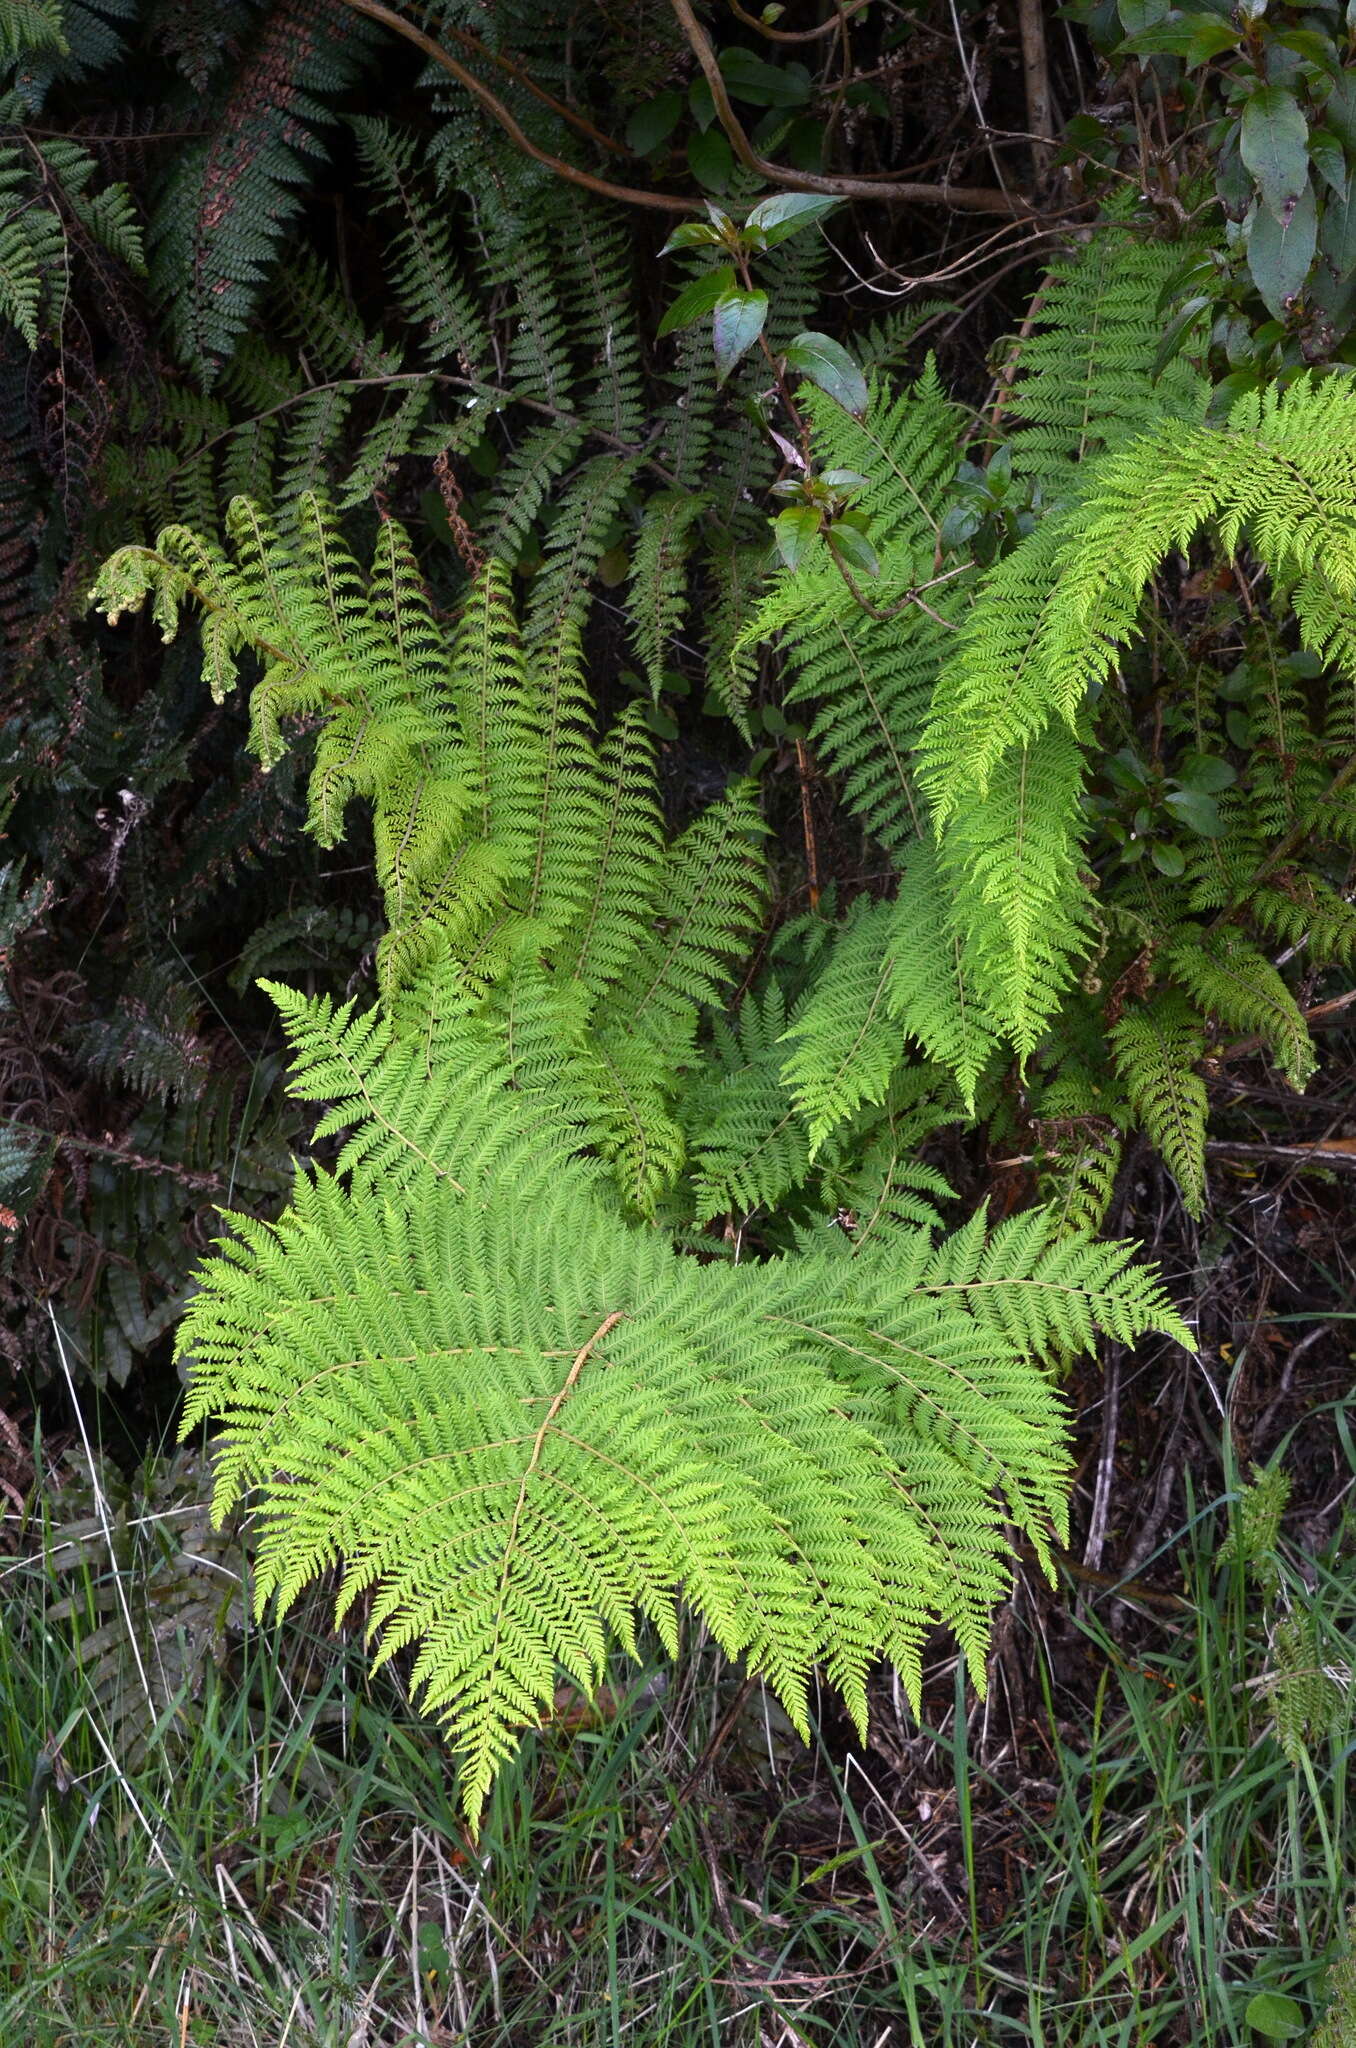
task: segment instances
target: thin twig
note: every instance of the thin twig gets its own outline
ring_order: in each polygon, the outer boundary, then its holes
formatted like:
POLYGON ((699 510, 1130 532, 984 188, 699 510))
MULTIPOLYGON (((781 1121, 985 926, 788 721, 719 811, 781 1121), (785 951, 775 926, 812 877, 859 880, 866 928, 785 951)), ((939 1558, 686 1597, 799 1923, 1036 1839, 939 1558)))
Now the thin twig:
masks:
POLYGON ((1205 1150, 1209 1156, 1242 1161, 1289 1163, 1292 1172, 1311 1170, 1331 1170, 1356 1174, 1356 1150, 1340 1149, 1330 1141, 1304 1145, 1255 1141, 1207 1140, 1205 1150))

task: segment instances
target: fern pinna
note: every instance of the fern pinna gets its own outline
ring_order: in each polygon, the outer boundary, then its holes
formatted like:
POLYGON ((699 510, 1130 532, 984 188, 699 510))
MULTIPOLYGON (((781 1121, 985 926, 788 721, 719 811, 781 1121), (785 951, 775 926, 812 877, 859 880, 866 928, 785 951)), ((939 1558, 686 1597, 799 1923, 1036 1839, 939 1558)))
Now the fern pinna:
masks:
MULTIPOLYGON (((1205 1102, 1193 1065, 1224 1035, 1259 1035, 1292 1086, 1303 1087, 1315 1059, 1294 994, 1264 949, 1303 947, 1306 968, 1350 959, 1356 930, 1343 850, 1353 835, 1353 598, 1356 594, 1356 401, 1345 381, 1304 378, 1209 416, 1207 382, 1180 359, 1156 377, 1161 293, 1179 258, 1114 223, 1053 276, 1010 400, 1010 440, 986 473, 962 466, 959 420, 930 371, 903 393, 879 389, 862 421, 808 392, 820 461, 870 479, 860 498, 881 570, 867 609, 823 546, 777 577, 743 628, 746 645, 777 635, 793 669, 791 700, 813 703, 816 750, 900 872, 897 917, 878 919, 880 994, 844 986, 838 1032, 860 1048, 842 1100, 877 1094, 915 1046, 951 1069, 968 1104, 1009 1047, 1023 1062, 1036 1123, 1060 1128, 1072 1215, 1094 1218, 1108 1197, 1120 1132, 1138 1122, 1164 1154, 1194 1212, 1203 1202, 1205 1102), (1270 573, 1272 608, 1222 596, 1191 651, 1173 639, 1155 586, 1169 560, 1194 548, 1226 571, 1245 553, 1270 573), (1017 506, 1019 538, 1004 538, 987 568, 975 528, 1017 506), (1157 735, 1152 759, 1140 752, 1146 722, 1157 735)), ((828 1086, 797 1053, 787 1077, 828 1086)))
MULTIPOLYGON (((273 988, 293 1048, 295 1095, 325 1105, 316 1138, 344 1137, 334 1168, 299 1172, 289 1210, 271 1227, 240 1215, 202 1273, 180 1337, 193 1377, 185 1428, 219 1416, 217 1509, 266 1488, 258 1592, 288 1600, 329 1563, 344 1559, 342 1609, 364 1595, 381 1657, 417 1642, 416 1678, 462 1754, 464 1799, 474 1820, 496 1769, 550 1702, 559 1670, 592 1689, 613 1643, 634 1649, 642 1622, 674 1650, 679 1599, 771 1685, 803 1728, 810 1672, 822 1666, 861 1721, 869 1663, 889 1656, 917 1700, 923 1635, 941 1619, 981 1666, 987 1612, 1005 1583, 1013 1524, 1043 1556, 1063 1525, 1068 1455, 1050 1364, 1106 1332, 1186 1334, 1159 1287, 1122 1246, 1059 1238, 1039 1210, 987 1232, 983 1215, 940 1244, 900 1162, 935 1077, 889 1090, 869 1147, 835 1167, 870 1177, 874 1206, 860 1230, 806 1230, 783 1255, 758 1263, 681 1256, 681 1236, 643 1220, 673 1185, 700 1092, 754 1080, 753 1127, 769 1114, 767 1053, 788 1017, 770 992, 707 1057, 697 1024, 758 917, 757 808, 737 785, 670 843, 655 804, 643 726, 627 717, 599 747, 587 727, 577 645, 525 662, 497 567, 487 568, 448 636, 427 607, 401 529, 384 521, 367 578, 312 501, 285 545, 248 505, 233 509, 234 559, 181 529, 112 559, 96 594, 111 616, 150 597, 167 633, 185 602, 202 614, 208 680, 221 691, 245 649, 262 664, 251 707, 256 746, 275 759, 284 717, 320 714, 309 806, 312 831, 332 840, 352 795, 369 801, 390 926, 381 948, 382 1003, 364 1012, 273 988)), ((813 1110, 781 1169, 794 1177, 826 1137, 813 1110)), ((813 976, 789 1011, 800 1039, 816 1034, 813 976)), ((870 968, 875 932, 868 905, 846 928, 870 968)), ((723 1171, 714 1119, 697 1182, 723 1171)))

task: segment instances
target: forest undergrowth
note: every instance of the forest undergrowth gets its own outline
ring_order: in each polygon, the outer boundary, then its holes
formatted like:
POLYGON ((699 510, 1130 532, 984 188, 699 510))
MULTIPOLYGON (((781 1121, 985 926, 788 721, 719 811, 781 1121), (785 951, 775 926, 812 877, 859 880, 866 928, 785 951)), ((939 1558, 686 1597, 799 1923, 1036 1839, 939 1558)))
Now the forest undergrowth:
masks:
POLYGON ((1356 32, 1338 5, 968 4, 522 0, 0 0, 0 2042, 28 2048, 454 2048, 744 2047, 1353 2043, 1356 1264, 1349 1225, 1356 1142, 1356 32))

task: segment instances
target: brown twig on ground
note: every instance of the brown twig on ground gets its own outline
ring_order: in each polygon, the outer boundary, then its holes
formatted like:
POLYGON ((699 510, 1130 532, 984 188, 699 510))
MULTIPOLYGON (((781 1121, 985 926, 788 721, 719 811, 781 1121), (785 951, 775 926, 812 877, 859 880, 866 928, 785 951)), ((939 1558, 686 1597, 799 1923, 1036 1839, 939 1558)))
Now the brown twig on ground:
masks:
POLYGON ((1329 1139, 1309 1144, 1289 1144, 1282 1142, 1208 1140, 1205 1148, 1208 1156, 1247 1162, 1284 1162, 1290 1165, 1292 1172, 1317 1169, 1356 1174, 1356 1140, 1329 1139))

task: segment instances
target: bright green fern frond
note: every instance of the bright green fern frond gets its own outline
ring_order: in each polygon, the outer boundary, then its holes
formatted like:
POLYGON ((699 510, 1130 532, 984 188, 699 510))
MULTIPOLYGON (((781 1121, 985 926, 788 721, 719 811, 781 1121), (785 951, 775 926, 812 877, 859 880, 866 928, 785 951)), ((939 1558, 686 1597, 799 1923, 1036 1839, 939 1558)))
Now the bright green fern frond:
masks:
POLYGON ((1178 1328, 1160 1294, 1110 1246, 1079 1258, 1027 1226, 937 1250, 921 1231, 871 1261, 812 1254, 758 1268, 677 1259, 661 1233, 623 1225, 532 1094, 509 1090, 486 1062, 484 1031, 435 1002, 436 1028, 424 1051, 408 1022, 383 1043, 383 1026, 284 997, 306 1093, 343 1088, 370 1128, 349 1145, 356 1185, 305 1174, 276 1227, 236 1218, 191 1303, 182 1340, 196 1361, 185 1429, 219 1413, 217 1512, 254 1487, 266 1487, 257 1594, 289 1601, 319 1572, 341 1563, 340 1610, 370 1592, 369 1627, 381 1657, 417 1642, 416 1682, 459 1748, 464 1802, 474 1824, 493 1774, 551 1700, 559 1671, 591 1690, 613 1640, 633 1648, 640 1616, 675 1648, 678 1593, 729 1655, 744 1655, 803 1726, 810 1671, 821 1664, 862 1720, 867 1670, 880 1653, 893 1658, 916 1699, 922 1639, 934 1616, 950 1620, 981 1667, 987 1608, 1005 1583, 1009 1518, 1040 1548, 1061 1523, 1068 1467, 1061 1410, 1040 1361, 1102 1321, 1119 1333, 1178 1328), (412 1140, 421 1097, 438 1096, 441 1125, 412 1140))
POLYGON ((733 783, 722 798, 702 812, 667 849, 656 882, 651 911, 652 929, 627 967, 626 985, 613 993, 600 1013, 646 1035, 658 1045, 686 1043, 700 1006, 723 1001, 729 982, 731 964, 761 920, 764 862, 761 850, 765 829, 758 806, 756 784, 733 783))
POLYGON ((997 764, 1007 754, 1036 740, 1054 715, 1043 645, 1069 517, 1052 514, 988 573, 973 606, 943 652, 936 690, 930 700, 922 742, 921 773, 940 827, 976 795, 983 796, 997 764))
POLYGON ((874 835, 895 854, 907 847, 922 829, 912 761, 927 714, 937 671, 954 638, 947 623, 960 615, 968 577, 951 578, 915 606, 905 593, 932 582, 941 562, 940 519, 959 450, 959 413, 942 395, 932 366, 915 386, 892 400, 877 392, 864 421, 857 421, 827 400, 811 401, 818 451, 826 466, 852 470, 871 479, 860 500, 882 568, 870 595, 874 609, 892 615, 876 620, 861 608, 823 544, 809 550, 796 572, 781 571, 740 635, 735 651, 779 634, 797 675, 787 701, 818 706, 810 735, 827 769, 843 778, 845 798, 874 835))
POLYGON ((1356 586, 1356 396, 1342 380, 1298 381, 1282 393, 1238 401, 1224 426, 1213 427, 1169 419, 1097 461, 1076 506, 1047 520, 988 574, 930 712, 925 773, 939 822, 944 822, 985 786, 995 763, 1054 718, 1076 726, 1091 693, 1103 683, 1120 647, 1136 635, 1143 592, 1165 554, 1185 550, 1205 523, 1215 524, 1226 551, 1236 547, 1245 531, 1274 576, 1288 587, 1306 644, 1320 659, 1351 663, 1356 651, 1349 617, 1356 586))
POLYGON ((533 870, 545 762, 535 693, 529 691, 506 568, 491 557, 462 614, 453 646, 450 682, 460 724, 475 763, 474 778, 483 836, 499 845, 508 871, 526 878, 533 870))
POLYGON ((1089 912, 1078 865, 1083 758, 1080 747, 1065 731, 1052 728, 999 764, 985 796, 960 812, 942 844, 942 868, 952 890, 952 924, 962 943, 962 967, 990 1017, 1003 1020, 1005 1035, 1023 1056, 1032 1051, 1071 979, 1075 959, 1084 946, 1089 912))
POLYGON ((714 1023, 715 1058, 701 1065, 676 1106, 690 1152, 696 1218, 702 1224, 723 1213, 772 1212, 808 1179, 812 1164, 808 1131, 793 1107, 782 1073, 787 1012, 783 990, 772 980, 761 993, 749 991, 733 1020, 714 1023))
POLYGON ((654 905, 664 862, 663 825, 655 790, 655 745, 638 704, 626 712, 600 749, 598 789, 586 832, 561 833, 552 850, 554 885, 551 893, 543 896, 543 911, 549 916, 558 897, 565 914, 559 918, 563 934, 557 957, 561 970, 576 976, 597 995, 617 981, 631 958, 654 905))
POLYGON ((967 1107, 973 1107, 976 1082, 1001 1041, 1002 1028, 978 995, 966 962, 964 945, 956 930, 951 890, 931 838, 920 838, 906 854, 887 942, 887 958, 891 970, 890 1011, 930 1057, 951 1070, 967 1107))

